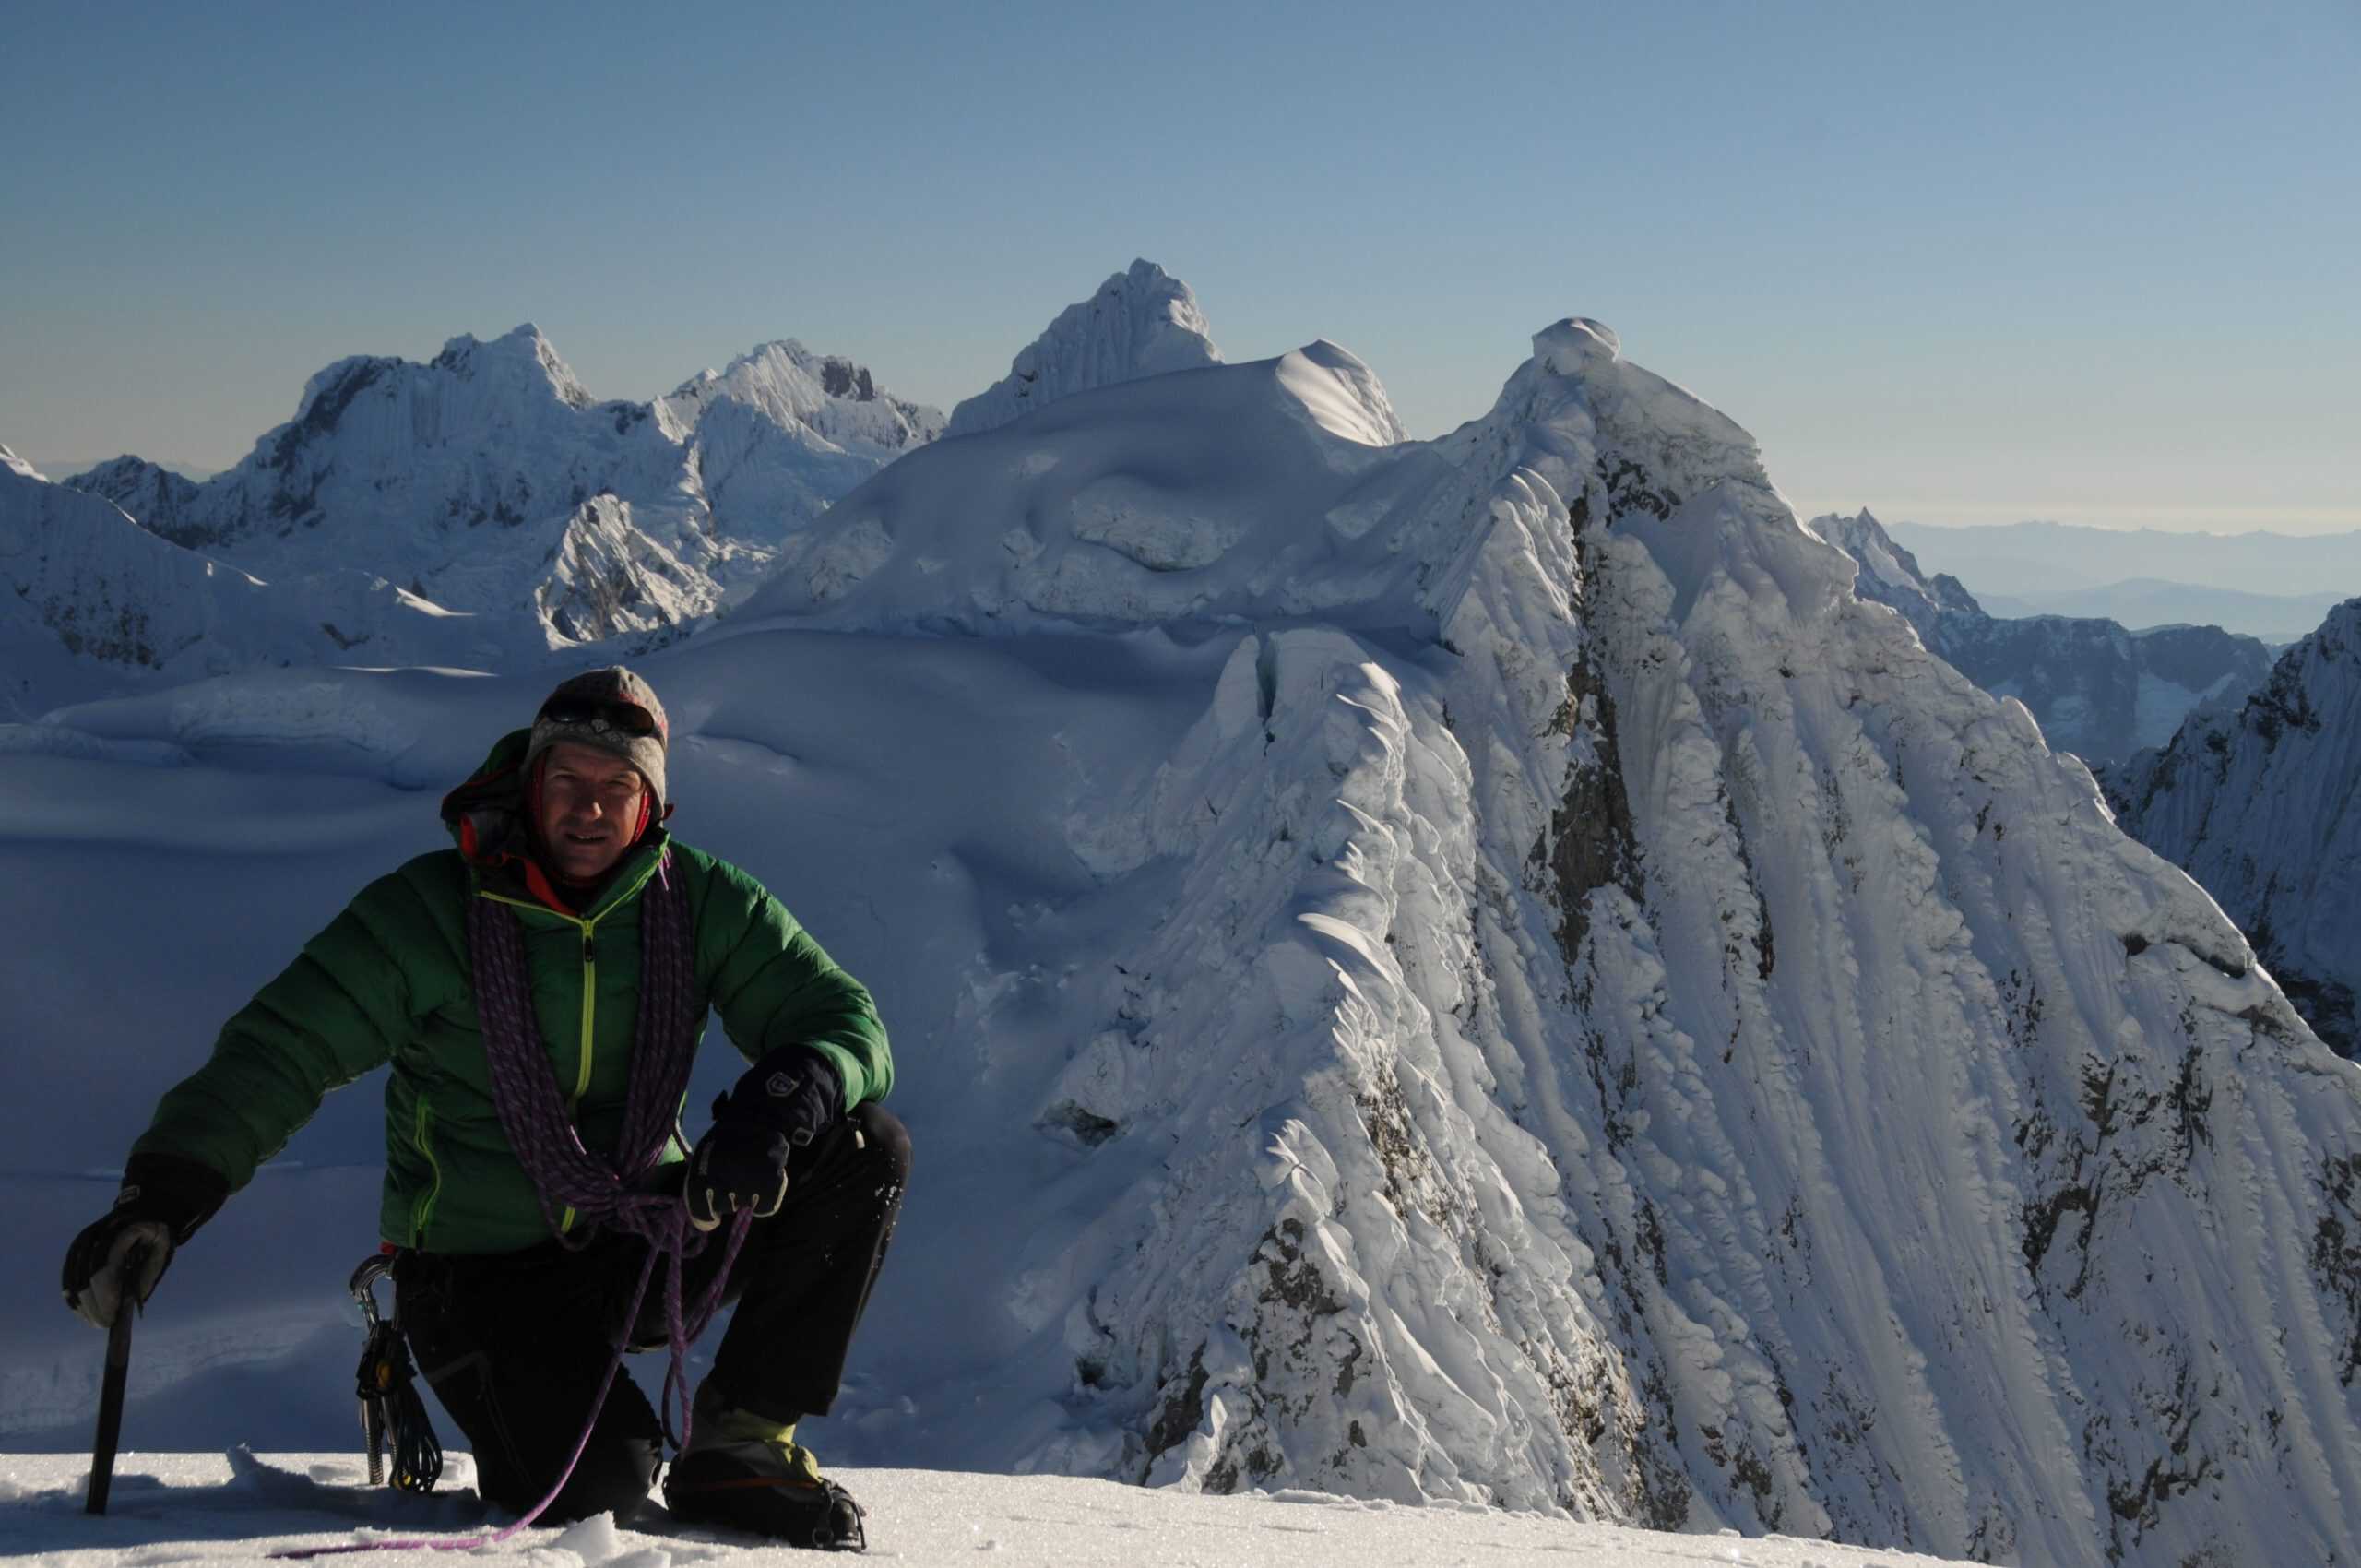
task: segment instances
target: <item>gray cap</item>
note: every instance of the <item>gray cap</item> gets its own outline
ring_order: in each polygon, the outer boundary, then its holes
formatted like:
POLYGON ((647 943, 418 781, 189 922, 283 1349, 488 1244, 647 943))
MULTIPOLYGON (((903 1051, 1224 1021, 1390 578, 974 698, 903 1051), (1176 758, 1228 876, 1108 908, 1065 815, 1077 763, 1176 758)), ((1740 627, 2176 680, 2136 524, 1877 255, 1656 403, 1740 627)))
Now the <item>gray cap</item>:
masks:
POLYGON ((666 775, 669 726, 665 712, 651 686, 638 674, 620 665, 572 676, 555 688, 542 705, 533 723, 524 765, 528 778, 542 754, 552 743, 571 742, 603 751, 627 761, 642 775, 657 803, 655 817, 659 821, 670 804, 666 775))

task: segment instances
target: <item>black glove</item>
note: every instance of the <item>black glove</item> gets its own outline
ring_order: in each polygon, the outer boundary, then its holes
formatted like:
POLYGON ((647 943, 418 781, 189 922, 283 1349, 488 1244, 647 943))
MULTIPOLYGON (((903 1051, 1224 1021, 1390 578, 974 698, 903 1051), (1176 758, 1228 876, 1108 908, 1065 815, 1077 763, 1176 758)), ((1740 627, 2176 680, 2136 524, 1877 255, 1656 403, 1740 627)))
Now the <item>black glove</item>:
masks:
POLYGON ((145 1304, 176 1251, 219 1206, 230 1190, 222 1175, 199 1162, 171 1155, 135 1155, 126 1164, 123 1184, 111 1211, 83 1230, 69 1246, 61 1283, 67 1305, 87 1321, 102 1329, 113 1325, 127 1293, 135 1303, 145 1304), (141 1254, 136 1273, 129 1266, 134 1252, 141 1254))
POLYGON ((792 1149, 807 1146, 825 1133, 842 1112, 842 1079, 832 1063, 815 1049, 799 1044, 780 1048, 764 1058, 713 1104, 714 1123, 692 1152, 682 1194, 690 1223, 699 1230, 713 1230, 728 1215, 743 1208, 763 1218, 777 1213, 788 1186, 787 1167, 792 1149))

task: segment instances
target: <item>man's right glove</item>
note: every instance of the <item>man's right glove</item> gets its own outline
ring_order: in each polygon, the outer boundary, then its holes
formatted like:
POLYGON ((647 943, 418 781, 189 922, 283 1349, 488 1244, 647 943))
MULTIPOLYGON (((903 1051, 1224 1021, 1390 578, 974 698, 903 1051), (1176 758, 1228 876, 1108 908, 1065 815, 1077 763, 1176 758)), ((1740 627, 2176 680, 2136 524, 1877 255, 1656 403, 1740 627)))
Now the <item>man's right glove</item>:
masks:
POLYGON ((715 1100, 714 1122, 691 1156, 682 1195, 691 1225, 707 1232, 742 1207, 762 1219, 778 1212, 788 1186, 787 1168, 792 1150, 811 1144, 832 1125, 840 1114, 843 1090, 840 1075, 827 1057, 808 1046, 792 1045, 772 1051, 742 1076, 733 1090, 715 1100))
POLYGON ((126 1164, 123 1184, 110 1211, 77 1235, 66 1253, 61 1280, 67 1306, 97 1327, 111 1327, 128 1296, 135 1303, 146 1302, 176 1251, 219 1206, 230 1192, 227 1180, 206 1165, 173 1155, 135 1155, 126 1164), (135 1278, 129 1266, 135 1251, 140 1254, 135 1278))

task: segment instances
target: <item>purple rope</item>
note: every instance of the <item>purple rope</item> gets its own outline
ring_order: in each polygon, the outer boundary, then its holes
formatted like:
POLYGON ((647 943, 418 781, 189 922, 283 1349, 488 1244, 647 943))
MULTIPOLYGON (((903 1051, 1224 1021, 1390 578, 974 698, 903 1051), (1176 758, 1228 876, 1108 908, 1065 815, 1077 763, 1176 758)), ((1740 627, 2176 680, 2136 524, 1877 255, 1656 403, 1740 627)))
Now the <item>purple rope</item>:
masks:
POLYGON ((681 1445, 689 1440, 693 1407, 685 1370, 687 1346, 708 1327, 750 1227, 752 1213, 739 1212, 729 1229, 722 1265, 693 1310, 684 1302, 683 1264, 710 1240, 690 1227, 680 1197, 640 1191, 639 1182, 655 1169, 671 1134, 700 1034, 705 1008, 695 988, 685 885, 671 876, 669 850, 641 898, 641 1000, 623 1137, 614 1162, 594 1155, 582 1143, 533 1018, 521 928, 512 909, 485 898, 471 900, 468 929, 479 1007, 498 1117, 520 1164, 528 1175, 551 1230, 568 1247, 582 1246, 561 1223, 568 1208, 585 1221, 643 1238, 649 1248, 611 1362, 573 1453, 551 1491, 511 1526, 485 1536, 453 1539, 415 1538, 301 1550, 272 1554, 286 1559, 388 1550, 470 1550, 504 1541, 536 1521, 571 1480, 624 1357, 659 1255, 667 1260, 665 1295, 670 1360, 658 1409, 679 1401, 681 1445))

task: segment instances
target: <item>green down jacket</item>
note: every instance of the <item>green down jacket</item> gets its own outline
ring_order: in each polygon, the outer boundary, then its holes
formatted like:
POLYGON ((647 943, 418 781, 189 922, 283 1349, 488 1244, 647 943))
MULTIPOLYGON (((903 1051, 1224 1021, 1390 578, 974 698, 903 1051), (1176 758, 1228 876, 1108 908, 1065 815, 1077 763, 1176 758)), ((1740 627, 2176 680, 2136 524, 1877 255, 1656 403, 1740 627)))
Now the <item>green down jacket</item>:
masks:
POLYGON ((511 1251, 548 1240, 549 1227, 496 1115, 471 980, 465 920, 473 897, 508 903, 522 922, 535 1017, 587 1147, 611 1154, 622 1132, 639 1000, 639 897, 668 846, 685 884, 693 923, 695 979, 734 1045, 752 1062, 782 1044, 803 1042, 827 1055, 842 1077, 846 1109, 887 1094, 893 1075, 886 1036, 866 989, 832 961, 776 899, 747 873, 649 827, 591 906, 575 915, 554 908, 521 857, 497 847, 522 845, 516 773, 528 732, 504 737, 476 777, 444 803, 461 848, 420 856, 369 885, 224 1028, 206 1065, 167 1093, 133 1152, 180 1155, 219 1170, 234 1192, 313 1115, 326 1092, 390 1063, 381 1235, 398 1245, 452 1254, 511 1251))

